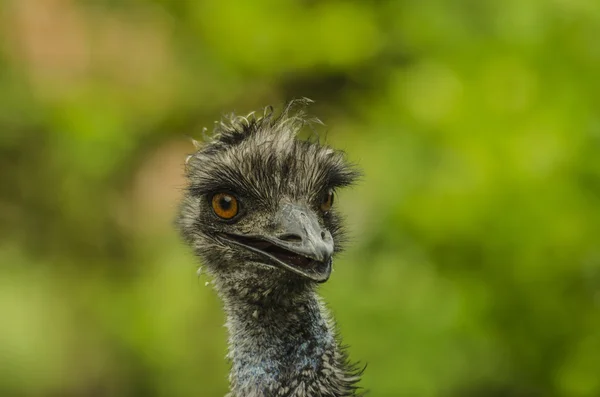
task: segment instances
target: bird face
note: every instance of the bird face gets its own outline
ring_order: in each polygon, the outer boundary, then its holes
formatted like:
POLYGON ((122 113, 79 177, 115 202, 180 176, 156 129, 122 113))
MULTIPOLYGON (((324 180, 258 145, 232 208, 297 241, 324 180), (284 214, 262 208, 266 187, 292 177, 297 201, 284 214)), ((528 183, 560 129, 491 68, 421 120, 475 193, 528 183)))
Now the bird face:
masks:
POLYGON ((298 115, 291 119, 285 111, 279 118, 234 119, 230 125, 223 125, 214 138, 189 158, 187 172, 189 184, 180 212, 179 223, 183 236, 203 260, 212 274, 237 278, 259 274, 271 278, 299 278, 316 282, 324 282, 330 277, 333 254, 339 251, 343 236, 340 221, 334 206, 335 189, 352 183, 358 173, 345 161, 342 153, 315 142, 296 140, 296 133, 303 121, 298 115))
POLYGON ((331 232, 332 228, 329 209, 325 212, 321 209, 323 201, 330 200, 334 192, 328 191, 326 198, 313 202, 309 197, 293 198, 289 196, 282 196, 278 202, 267 204, 251 196, 245 191, 235 191, 229 188, 226 192, 216 192, 204 196, 205 205, 202 218, 203 234, 208 236, 221 246, 219 251, 243 263, 253 262, 282 269, 317 282, 324 282, 329 278, 334 250, 334 238, 331 232))

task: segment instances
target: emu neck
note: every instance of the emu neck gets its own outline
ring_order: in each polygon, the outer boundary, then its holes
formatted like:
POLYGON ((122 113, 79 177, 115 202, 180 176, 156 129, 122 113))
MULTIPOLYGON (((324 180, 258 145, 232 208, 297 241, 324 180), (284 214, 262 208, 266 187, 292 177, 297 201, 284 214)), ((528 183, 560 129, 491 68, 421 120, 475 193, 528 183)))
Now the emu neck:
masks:
POLYGON ((232 362, 230 377, 231 389, 231 396, 268 396, 275 395, 298 396, 351 396, 354 389, 351 385, 354 381, 347 366, 345 356, 338 346, 328 315, 311 284, 307 284, 278 290, 257 288, 254 284, 252 290, 247 289, 238 282, 236 286, 216 285, 223 300, 227 317, 227 327, 229 331, 229 358, 232 362))

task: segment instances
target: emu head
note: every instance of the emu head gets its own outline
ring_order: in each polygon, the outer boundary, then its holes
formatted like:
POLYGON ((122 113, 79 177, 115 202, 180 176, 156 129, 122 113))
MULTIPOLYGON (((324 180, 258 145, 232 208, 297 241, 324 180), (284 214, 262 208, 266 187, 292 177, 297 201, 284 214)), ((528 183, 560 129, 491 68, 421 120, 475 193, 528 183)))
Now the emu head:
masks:
POLYGON ((358 173, 346 160, 343 153, 314 141, 297 139, 298 130, 311 121, 306 119, 302 111, 290 114, 295 101, 289 104, 277 118, 268 107, 263 116, 232 117, 225 122, 219 123, 210 141, 199 145, 198 151, 188 157, 186 169, 188 184, 180 211, 178 222, 182 235, 217 281, 225 279, 238 283, 248 279, 268 287, 285 282, 325 282, 331 273, 333 253, 340 251, 343 238, 341 222, 335 208, 335 189, 352 184, 358 173))

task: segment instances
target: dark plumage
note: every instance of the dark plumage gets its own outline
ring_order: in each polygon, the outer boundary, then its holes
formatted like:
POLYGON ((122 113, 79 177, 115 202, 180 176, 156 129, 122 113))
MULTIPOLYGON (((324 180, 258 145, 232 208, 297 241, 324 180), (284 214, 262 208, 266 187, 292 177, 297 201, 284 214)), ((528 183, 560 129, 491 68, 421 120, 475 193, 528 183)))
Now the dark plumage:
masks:
POLYGON ((315 292, 317 284, 330 278, 333 252, 339 252, 343 238, 341 222, 332 203, 334 190, 352 184, 359 172, 345 160, 344 154, 316 141, 297 140, 297 132, 310 121, 306 119, 302 110, 292 112, 295 105, 305 105, 309 100, 292 101, 278 117, 268 107, 262 116, 232 117, 218 124, 213 137, 187 159, 186 173, 189 184, 181 207, 178 224, 184 238, 203 262, 224 305, 229 333, 229 359, 233 362, 230 374, 231 397, 270 396, 355 396, 360 373, 350 364, 335 335, 334 326, 323 303, 315 292))

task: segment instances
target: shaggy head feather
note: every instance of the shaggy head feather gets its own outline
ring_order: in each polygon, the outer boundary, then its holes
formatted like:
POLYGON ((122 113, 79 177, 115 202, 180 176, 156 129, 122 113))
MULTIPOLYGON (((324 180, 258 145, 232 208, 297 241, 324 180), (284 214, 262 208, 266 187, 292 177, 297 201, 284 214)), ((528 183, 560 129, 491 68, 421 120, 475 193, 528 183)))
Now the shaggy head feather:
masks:
MULTIPOLYGON (((204 261, 210 273, 218 276, 242 277, 244 272, 250 278, 255 270, 263 276, 264 263, 255 261, 256 255, 224 244, 218 238, 219 233, 259 234, 276 232, 277 225, 274 216, 285 203, 299 204, 316 213, 322 226, 331 233, 336 253, 341 250, 344 237, 341 221, 334 207, 325 213, 319 210, 319 204, 329 191, 352 184, 359 174, 355 167, 348 163, 343 152, 335 150, 314 140, 299 140, 296 135, 306 125, 319 121, 315 119, 308 120, 302 109, 291 115, 295 105, 305 105, 308 100, 291 101, 278 117, 268 107, 263 116, 232 117, 218 124, 212 139, 187 158, 186 173, 189 183, 179 216, 179 224, 182 235, 204 261), (228 192, 239 198, 240 214, 233 221, 224 221, 216 216, 211 208, 210 198, 217 192, 228 192)), ((284 281, 292 276, 281 270, 269 268, 269 276, 274 281, 284 281)))

